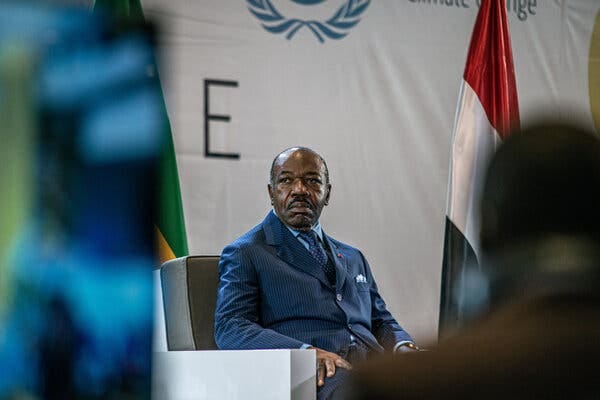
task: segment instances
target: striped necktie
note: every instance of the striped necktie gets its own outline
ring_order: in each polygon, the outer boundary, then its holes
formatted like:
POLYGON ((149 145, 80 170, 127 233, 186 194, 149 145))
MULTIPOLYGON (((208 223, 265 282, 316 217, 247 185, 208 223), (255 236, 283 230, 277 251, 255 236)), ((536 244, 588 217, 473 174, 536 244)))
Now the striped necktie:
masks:
POLYGON ((330 283, 333 284, 335 283, 335 269, 329 261, 325 251, 321 245, 319 240, 316 234, 312 229, 308 232, 300 232, 299 236, 309 245, 308 249, 310 253, 317 262, 318 265, 322 268, 330 283))

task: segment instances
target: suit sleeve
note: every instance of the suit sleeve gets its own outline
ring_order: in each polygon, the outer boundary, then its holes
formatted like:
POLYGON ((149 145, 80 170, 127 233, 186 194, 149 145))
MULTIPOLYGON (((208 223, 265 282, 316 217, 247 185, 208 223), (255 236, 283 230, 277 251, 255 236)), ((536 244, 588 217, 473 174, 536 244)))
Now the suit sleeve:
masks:
POLYGON ((260 324, 260 307, 261 299, 258 275, 250 257, 244 256, 244 249, 234 244, 224 248, 219 265, 219 274, 220 278, 215 315, 215 339, 217 346, 221 349, 267 349, 288 348, 292 349, 301 348, 305 343, 281 334, 273 330, 263 328, 260 324))
POLYGON ((415 342, 411 336, 400 325, 387 309, 384 301, 378 291, 378 288, 368 263, 361 253, 365 265, 365 269, 367 273, 367 279, 370 284, 371 308, 371 329, 378 342, 384 347, 386 351, 392 351, 396 343, 407 341, 415 342))

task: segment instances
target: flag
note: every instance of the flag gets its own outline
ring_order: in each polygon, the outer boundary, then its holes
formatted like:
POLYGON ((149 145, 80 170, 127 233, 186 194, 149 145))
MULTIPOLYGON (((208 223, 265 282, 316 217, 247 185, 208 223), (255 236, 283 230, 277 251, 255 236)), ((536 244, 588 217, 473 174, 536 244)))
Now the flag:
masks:
POLYGON ((479 198, 488 161, 496 148, 507 135, 519 127, 519 115, 517 94, 505 4, 505 0, 482 0, 472 34, 457 106, 453 132, 448 189, 440 306, 439 333, 443 335, 447 330, 460 326, 464 322, 469 304, 465 296, 477 296, 477 293, 467 293, 469 279, 478 275, 470 273, 479 270, 479 198))
MULTIPOLYGON (((176 160, 173 141, 167 114, 166 107, 163 107, 165 115, 166 142, 161 156, 158 187, 158 215, 155 223, 158 254, 158 261, 161 263, 174 258, 188 255, 187 241, 176 160)), ((94 5, 94 10, 101 10, 111 14, 118 19, 143 20, 143 11, 139 0, 95 0, 94 5)))
MULTIPOLYGON (((0 184, 7 189, 0 192, 0 262, 0 327, 12 308, 16 286, 13 278, 15 269, 11 257, 21 231, 27 226, 29 210, 33 203, 35 151, 34 130, 35 120, 31 82, 33 78, 33 52, 23 45, 10 44, 7 40, 0 47, 0 90, 2 97, 0 104, 0 139, 2 143, 0 150, 0 157, 6 165, 0 171, 0 184)), ((0 377, 0 393, 3 385, 0 377)), ((4 339, 0 332, 0 342, 4 339)))

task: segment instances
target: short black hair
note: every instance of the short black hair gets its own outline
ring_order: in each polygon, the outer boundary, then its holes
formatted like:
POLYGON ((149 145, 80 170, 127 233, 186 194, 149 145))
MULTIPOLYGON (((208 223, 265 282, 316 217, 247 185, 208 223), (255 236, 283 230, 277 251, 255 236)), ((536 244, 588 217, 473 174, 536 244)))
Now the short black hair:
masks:
POLYGON ((317 156, 321 161, 323 163, 325 176, 325 184, 329 184, 329 173, 326 161, 322 156, 315 151, 307 147, 300 146, 291 147, 286 149, 282 151, 276 155, 271 164, 269 182, 274 186, 275 181, 274 170, 275 164, 279 157, 287 153, 292 153, 298 151, 302 151, 311 153, 317 156))

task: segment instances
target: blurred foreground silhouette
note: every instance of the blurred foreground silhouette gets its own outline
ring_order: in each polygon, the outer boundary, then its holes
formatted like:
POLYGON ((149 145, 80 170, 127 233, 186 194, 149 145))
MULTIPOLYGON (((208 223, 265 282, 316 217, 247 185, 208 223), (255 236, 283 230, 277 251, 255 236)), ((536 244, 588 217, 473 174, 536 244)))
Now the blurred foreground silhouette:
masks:
POLYGON ((17 1, 0 4, 0 153, 3 163, 0 173, 1 192, 0 225, 0 392, 0 398, 89 399, 150 398, 150 380, 152 316, 152 269, 154 262, 153 226, 155 206, 155 175, 165 127, 162 99, 156 76, 151 33, 147 26, 125 26, 81 9, 44 6, 39 2, 17 1))
POLYGON ((595 135, 576 126, 541 124, 511 135, 499 149, 491 161, 482 198, 482 216, 481 239, 483 255, 482 270, 471 289, 470 309, 479 314, 470 326, 425 352, 376 360, 355 372, 352 392, 355 399, 508 399, 533 399, 600 398, 600 387, 596 365, 600 358, 600 142, 595 135))

